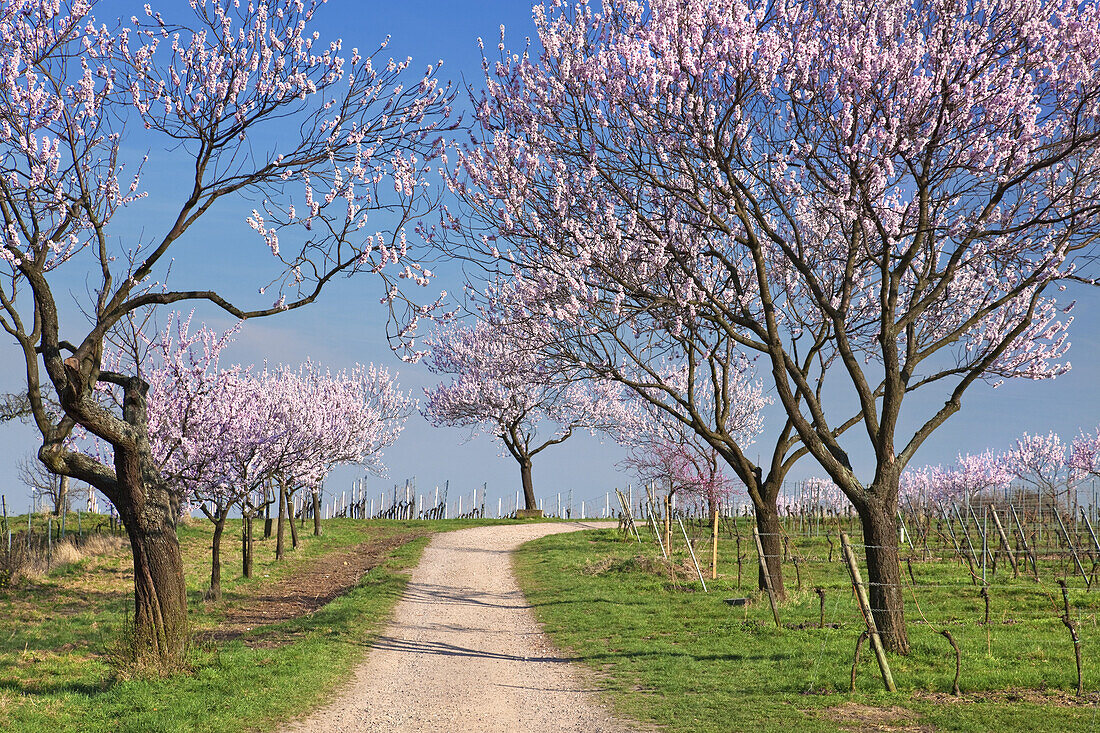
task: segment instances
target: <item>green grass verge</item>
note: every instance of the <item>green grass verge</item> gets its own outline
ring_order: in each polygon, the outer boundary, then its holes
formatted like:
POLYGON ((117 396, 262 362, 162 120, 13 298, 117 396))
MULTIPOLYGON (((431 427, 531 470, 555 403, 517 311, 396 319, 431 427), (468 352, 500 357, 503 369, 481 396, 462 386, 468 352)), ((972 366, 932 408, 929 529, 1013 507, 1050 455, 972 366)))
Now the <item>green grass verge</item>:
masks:
MULTIPOLYGON (((158 679, 122 679, 111 666, 110 648, 123 636, 132 602, 132 567, 127 546, 54 569, 49 575, 0 590, 0 675, 0 731, 59 733, 63 731, 230 731, 267 730, 320 705, 359 662, 399 598, 430 537, 424 536, 403 544, 350 591, 310 615, 256 629, 241 638, 218 644, 198 644, 191 652, 191 672, 158 679)), ((366 541, 409 532, 437 532, 487 524, 496 520, 453 520, 434 522, 327 520, 322 537, 308 536, 308 525, 300 547, 279 564, 274 561, 274 540, 256 541, 253 579, 239 576, 239 521, 227 528, 223 542, 223 603, 206 605, 199 599, 209 579, 210 523, 195 523, 180 529, 192 629, 213 629, 228 608, 262 594, 269 583, 306 568, 321 555, 344 550, 366 541)))
MULTIPOLYGON (((1050 591, 1026 579, 998 578, 991 625, 979 625, 984 603, 955 562, 914 563, 917 581, 926 586, 921 601, 927 624, 909 604, 911 656, 891 659, 899 693, 884 693, 872 652, 864 645, 855 694, 848 693, 855 641, 862 627, 847 578, 840 563, 804 565, 805 591, 792 590, 790 600, 779 608, 785 628, 776 630, 766 599, 736 585, 736 568, 720 565, 723 574, 705 594, 682 568, 673 584, 665 566, 653 562, 655 548, 622 541, 616 531, 603 530, 547 536, 520 549, 515 564, 520 583, 548 634, 569 654, 594 670, 620 713, 676 731, 834 731, 838 730, 1081 731, 1100 729, 1096 694, 1078 701, 1068 692, 1077 685, 1072 646, 1052 607, 1050 591), (962 649, 962 700, 949 695, 955 656, 938 630, 949 627, 962 649), (818 629, 819 602, 811 587, 826 588, 828 628, 818 629), (750 595, 754 600, 747 607, 730 607, 723 598, 750 595)), ((1096 628, 1100 594, 1077 589, 1070 592, 1083 640, 1086 691, 1100 685, 1100 635, 1096 628)), ((744 565, 749 576, 755 554, 744 565)))

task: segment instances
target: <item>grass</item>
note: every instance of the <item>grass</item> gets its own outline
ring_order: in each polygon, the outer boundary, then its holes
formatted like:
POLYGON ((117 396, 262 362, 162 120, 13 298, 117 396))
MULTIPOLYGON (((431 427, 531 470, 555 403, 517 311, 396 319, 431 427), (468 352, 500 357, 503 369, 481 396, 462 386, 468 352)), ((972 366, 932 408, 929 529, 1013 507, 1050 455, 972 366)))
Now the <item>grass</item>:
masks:
MULTIPOLYGON (((545 629, 564 650, 596 671, 618 710, 628 716, 679 731, 759 730, 763 731, 914 730, 984 731, 1094 730, 1100 727, 1097 693, 1075 699, 1076 672, 1069 634, 1059 619, 1061 596, 1051 573, 1042 584, 1001 571, 991 584, 991 624, 983 625, 984 602, 962 565, 947 560, 913 561, 916 594, 906 596, 912 654, 890 659, 899 693, 884 693, 871 650, 864 645, 855 693, 848 693, 855 642, 863 626, 845 569, 837 562, 826 562, 827 547, 821 538, 796 542, 795 554, 801 557, 802 590, 797 589, 792 565, 786 565, 791 598, 779 608, 783 627, 777 631, 766 599, 750 589, 756 556, 745 547, 744 584, 738 589, 735 564, 730 560, 720 565, 721 577, 703 594, 688 557, 680 556, 670 569, 654 545, 624 542, 614 530, 548 536, 522 547, 515 563, 520 582, 545 629), (949 628, 962 651, 961 700, 950 695, 955 659, 941 629, 949 628), (814 586, 826 591, 826 628, 818 628, 820 608, 814 586), (723 598, 750 596, 750 605, 732 608, 723 598)), ((1100 595, 1071 587, 1070 598, 1082 639, 1086 692, 1100 686, 1100 634, 1096 629, 1100 595)), ((733 541, 719 545, 732 554, 733 541)))
MULTIPOLYGON (((91 554, 0 591, 0 687, 0 731, 189 731, 266 730, 322 703, 361 658, 403 591, 409 569, 416 564, 429 538, 420 536, 395 549, 381 566, 371 570, 356 587, 310 615, 255 629, 241 638, 217 644, 199 643, 191 651, 191 672, 158 679, 127 679, 113 668, 110 650, 124 635, 132 602, 132 564, 125 541, 105 542, 100 554, 91 554)), ((277 579, 306 569, 321 556, 379 538, 435 532, 483 524, 486 520, 452 520, 441 522, 327 520, 322 538, 313 538, 306 526, 299 548, 280 564, 274 561, 274 540, 255 541, 254 578, 241 578, 239 566, 240 521, 229 523, 223 541, 223 602, 205 605, 200 598, 209 580, 210 523, 204 521, 181 527, 180 538, 188 590, 191 627, 198 632, 215 628, 228 609, 257 597, 277 579)))

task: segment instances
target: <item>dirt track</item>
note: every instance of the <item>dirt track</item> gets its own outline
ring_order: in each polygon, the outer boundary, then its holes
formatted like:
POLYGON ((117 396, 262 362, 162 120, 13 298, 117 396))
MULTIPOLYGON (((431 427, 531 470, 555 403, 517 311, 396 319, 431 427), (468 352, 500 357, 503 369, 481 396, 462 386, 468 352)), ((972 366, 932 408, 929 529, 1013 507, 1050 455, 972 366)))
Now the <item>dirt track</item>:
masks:
POLYGON ((290 727, 290 731, 306 732, 335 731, 551 731, 618 732, 634 730, 627 722, 614 720, 596 698, 593 683, 586 681, 552 646, 536 625, 532 610, 519 590, 511 570, 511 551, 525 542, 544 535, 600 526, 595 523, 575 522, 501 526, 469 529, 437 535, 428 546, 393 616, 351 682, 329 706, 290 727))

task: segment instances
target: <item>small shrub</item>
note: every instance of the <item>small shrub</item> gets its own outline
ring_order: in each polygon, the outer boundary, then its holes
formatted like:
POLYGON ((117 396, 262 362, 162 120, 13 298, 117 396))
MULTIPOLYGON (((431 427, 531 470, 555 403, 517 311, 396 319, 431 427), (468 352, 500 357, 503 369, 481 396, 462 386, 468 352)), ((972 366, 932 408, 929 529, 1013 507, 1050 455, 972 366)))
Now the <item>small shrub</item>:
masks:
POLYGON ((585 575, 597 576, 609 573, 625 573, 636 572, 664 577, 669 575, 670 568, 678 574, 689 573, 694 577, 695 569, 689 562, 671 562, 662 558, 655 558, 639 555, 627 558, 604 557, 597 560, 587 562, 580 572, 585 575))

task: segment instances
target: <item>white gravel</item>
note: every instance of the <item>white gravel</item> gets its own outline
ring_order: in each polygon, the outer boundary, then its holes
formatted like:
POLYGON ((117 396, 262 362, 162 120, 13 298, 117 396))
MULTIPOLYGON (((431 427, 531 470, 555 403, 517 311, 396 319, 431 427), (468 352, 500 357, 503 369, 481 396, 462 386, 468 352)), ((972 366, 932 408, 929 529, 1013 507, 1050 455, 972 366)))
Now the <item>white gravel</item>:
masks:
POLYGON ((429 544, 387 628, 383 631, 350 683, 327 707, 287 728, 291 731, 482 731, 533 732, 572 731, 617 733, 641 729, 638 725, 615 719, 596 697, 595 684, 571 665, 537 627, 531 608, 517 586, 511 567, 511 551, 523 543, 548 534, 608 526, 604 523, 576 522, 483 527, 438 534, 429 544))

